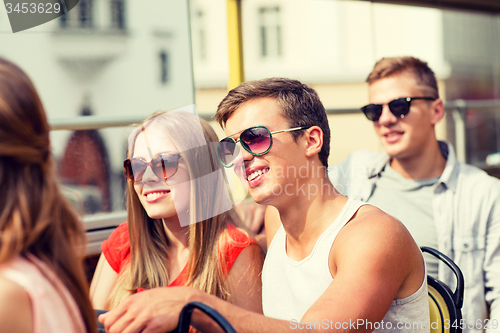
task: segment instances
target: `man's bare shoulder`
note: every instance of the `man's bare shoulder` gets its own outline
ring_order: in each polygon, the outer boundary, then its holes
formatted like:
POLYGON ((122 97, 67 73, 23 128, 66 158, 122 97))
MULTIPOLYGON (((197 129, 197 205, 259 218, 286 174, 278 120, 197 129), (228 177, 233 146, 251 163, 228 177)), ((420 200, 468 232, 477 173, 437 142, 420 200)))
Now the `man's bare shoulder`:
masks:
POLYGON ((365 230, 369 232, 373 231, 382 232, 390 231, 390 235, 395 234, 399 236, 407 236, 411 237, 406 228, 399 220, 374 206, 366 204, 360 207, 356 213, 346 226, 346 230, 351 228, 357 232, 365 230))
POLYGON ((339 233, 332 248, 333 252, 341 253, 348 252, 352 253, 356 252, 363 256, 376 257, 394 256, 394 252, 397 253, 396 257, 411 253, 415 255, 419 252, 418 247, 410 234, 406 228, 399 220, 377 208, 370 205, 363 205, 357 212, 351 220, 339 233))
POLYGON ((347 225, 341 229, 331 248, 329 264, 331 273, 335 280, 338 274, 352 280, 355 276, 368 275, 374 280, 378 279, 392 286, 395 294, 394 299, 403 298, 412 294, 420 287, 424 273, 424 265, 421 253, 417 245, 408 231, 400 221, 377 208, 369 205, 363 205, 347 225))

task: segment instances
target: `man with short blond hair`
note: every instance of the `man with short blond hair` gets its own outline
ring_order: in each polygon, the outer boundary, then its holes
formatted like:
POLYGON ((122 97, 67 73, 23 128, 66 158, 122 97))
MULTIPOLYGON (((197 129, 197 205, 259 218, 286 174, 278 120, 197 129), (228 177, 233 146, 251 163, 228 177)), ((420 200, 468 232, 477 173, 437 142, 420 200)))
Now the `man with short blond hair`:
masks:
MULTIPOLYGON (((386 153, 360 151, 352 153, 346 160, 330 170, 330 179, 343 194, 372 204, 402 221, 408 229, 419 246, 428 246, 438 249, 456 262, 464 273, 465 291, 463 310, 464 332, 482 332, 487 324, 490 329, 499 328, 500 310, 500 181, 477 168, 457 161, 452 147, 449 143, 436 140, 435 126, 444 116, 443 102, 439 97, 436 77, 425 61, 411 57, 384 58, 377 62, 368 77, 370 103, 361 109, 372 123, 386 153)), ((429 258, 427 265, 428 273, 437 277, 451 286, 455 284, 455 279, 450 270, 434 258, 429 258)))

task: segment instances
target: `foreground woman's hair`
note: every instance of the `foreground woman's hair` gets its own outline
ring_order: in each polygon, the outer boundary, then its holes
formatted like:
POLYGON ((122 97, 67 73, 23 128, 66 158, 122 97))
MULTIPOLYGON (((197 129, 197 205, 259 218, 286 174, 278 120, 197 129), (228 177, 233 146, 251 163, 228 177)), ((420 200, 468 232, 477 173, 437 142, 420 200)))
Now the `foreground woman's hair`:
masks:
POLYGON ((88 297, 88 286, 83 272, 82 263, 86 241, 84 232, 81 224, 67 200, 63 197, 56 181, 54 162, 50 152, 49 127, 41 101, 31 81, 21 69, 12 63, 0 58, 0 191, 1 195, 0 204, 0 265, 19 256, 33 255, 50 267, 67 288, 78 306, 88 332, 95 332, 95 316, 88 297))

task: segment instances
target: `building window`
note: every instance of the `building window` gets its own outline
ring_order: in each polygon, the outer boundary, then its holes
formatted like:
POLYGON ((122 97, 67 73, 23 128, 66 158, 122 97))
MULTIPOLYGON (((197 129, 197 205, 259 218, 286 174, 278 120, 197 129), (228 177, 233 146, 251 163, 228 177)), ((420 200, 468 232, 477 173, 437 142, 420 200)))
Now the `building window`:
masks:
POLYGON ((78 4, 78 16, 79 24, 80 28, 91 28, 93 25, 92 8, 93 8, 92 4, 92 0, 80 0, 78 4))
POLYGON ((79 0, 77 5, 71 9, 59 18, 59 23, 61 28, 74 28, 87 29, 93 27, 93 5, 92 0, 79 0))
POLYGON ((169 79, 169 69, 168 71, 169 65, 169 57, 168 53, 164 50, 161 50, 159 56, 160 60, 160 64, 161 82, 164 85, 168 83, 169 79))
POLYGON ((112 0, 111 3, 111 23, 112 27, 120 30, 124 30, 125 28, 125 1, 123 0, 112 0))
POLYGON ((282 56, 282 35, 280 19, 280 7, 260 7, 259 12, 260 44, 261 56, 265 58, 274 58, 282 56))
POLYGON ((69 13, 66 13, 61 16, 60 17, 59 21, 61 29, 62 28, 67 28, 68 24, 68 17, 69 13))

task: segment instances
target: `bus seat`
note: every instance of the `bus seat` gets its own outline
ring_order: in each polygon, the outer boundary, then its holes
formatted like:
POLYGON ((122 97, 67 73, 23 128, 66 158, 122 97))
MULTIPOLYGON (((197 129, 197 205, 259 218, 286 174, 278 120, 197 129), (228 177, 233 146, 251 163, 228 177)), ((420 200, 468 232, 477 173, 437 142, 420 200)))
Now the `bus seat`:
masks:
POLYGON ((461 309, 463 304, 464 282, 463 275, 460 269, 451 259, 435 249, 428 247, 421 247, 421 251, 432 255, 445 263, 453 272, 457 280, 456 292, 452 292, 450 288, 443 282, 431 276, 427 276, 429 303, 431 333, 462 333, 461 323, 462 315, 461 309))

